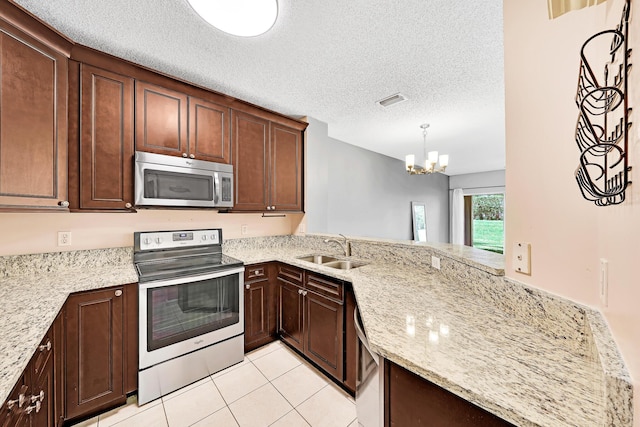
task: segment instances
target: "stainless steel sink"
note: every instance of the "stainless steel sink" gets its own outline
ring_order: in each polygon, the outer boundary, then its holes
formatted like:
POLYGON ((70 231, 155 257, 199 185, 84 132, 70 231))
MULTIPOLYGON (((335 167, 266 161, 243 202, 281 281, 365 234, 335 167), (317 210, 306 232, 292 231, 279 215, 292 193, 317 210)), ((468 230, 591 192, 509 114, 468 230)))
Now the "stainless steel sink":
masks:
POLYGON ((325 266, 337 269, 346 270, 357 268, 367 264, 363 262, 344 260, 336 260, 338 261, 334 261, 323 264, 325 266))
POLYGON ((323 264, 335 261, 339 260, 338 259, 338 258, 330 256, 324 255, 310 255, 308 256, 298 257, 299 260, 304 261, 311 262, 317 264, 323 264))

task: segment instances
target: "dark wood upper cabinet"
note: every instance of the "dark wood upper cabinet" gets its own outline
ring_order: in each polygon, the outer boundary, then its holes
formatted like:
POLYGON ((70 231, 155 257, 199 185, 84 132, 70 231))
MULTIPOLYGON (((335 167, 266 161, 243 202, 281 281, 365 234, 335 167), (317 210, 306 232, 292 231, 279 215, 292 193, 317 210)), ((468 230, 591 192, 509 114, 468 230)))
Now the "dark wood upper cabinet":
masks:
POLYGON ((124 336, 123 332, 124 316, 124 308, 123 287, 119 287, 73 294, 69 297, 65 306, 66 346, 65 350, 66 388, 65 396, 67 420, 85 416, 102 409, 124 403, 126 399, 124 388, 124 336))
POLYGON ((292 211, 301 211, 303 194, 302 187, 302 156, 303 148, 302 133, 298 130, 278 124, 272 123, 271 128, 270 153, 270 201, 275 210, 292 211))
POLYGON ((13 5, 3 2, 0 6, 0 103, 0 206, 6 208, 66 209, 67 193, 67 52, 61 52, 54 47, 59 47, 67 42, 40 23, 32 19, 25 21, 24 12, 19 12, 13 5), (34 28, 29 34, 13 25, 16 20, 20 28, 34 28), (35 37, 30 34, 44 35, 48 37, 35 37))
POLYGON ((136 150, 184 157, 229 164, 231 158, 229 134, 230 118, 229 108, 184 93, 141 81, 136 81, 136 150))
POLYGON ((72 210, 130 210, 133 204, 133 164, 134 142, 133 124, 134 80, 129 77, 88 65, 70 61, 69 79, 70 85, 69 143, 70 201, 72 210))
POLYGON ((187 119, 188 111, 188 98, 186 94, 144 82, 136 81, 136 94, 135 105, 136 111, 135 122, 136 150, 178 156, 188 156, 188 123, 187 119))
POLYGON ((232 115, 232 136, 233 140, 235 189, 234 211, 265 211, 269 202, 268 186, 268 177, 269 167, 268 163, 269 147, 269 121, 256 116, 233 110, 232 115))
POLYGON ((196 159, 212 161, 227 164, 231 162, 230 143, 229 131, 230 127, 230 109, 198 98, 189 97, 189 146, 188 153, 194 155, 196 159))
POLYGON ((235 189, 235 211, 302 211, 303 141, 301 129, 296 129, 244 112, 232 110, 232 134, 234 157, 235 189))

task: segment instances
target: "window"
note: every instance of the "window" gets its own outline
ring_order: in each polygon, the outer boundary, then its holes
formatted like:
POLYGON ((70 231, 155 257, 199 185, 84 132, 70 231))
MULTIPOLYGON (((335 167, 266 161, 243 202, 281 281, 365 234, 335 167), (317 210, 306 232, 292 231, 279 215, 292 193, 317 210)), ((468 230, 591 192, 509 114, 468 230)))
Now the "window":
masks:
POLYGON ((471 246, 490 251, 502 254, 504 251, 504 194, 485 194, 479 195, 465 196, 465 245, 471 246))

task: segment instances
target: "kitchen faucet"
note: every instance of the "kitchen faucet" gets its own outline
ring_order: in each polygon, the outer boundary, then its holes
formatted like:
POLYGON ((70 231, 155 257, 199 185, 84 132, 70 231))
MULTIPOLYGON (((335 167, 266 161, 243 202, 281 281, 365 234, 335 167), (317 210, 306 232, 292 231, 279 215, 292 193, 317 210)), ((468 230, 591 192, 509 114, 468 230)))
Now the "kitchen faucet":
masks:
POLYGON ((350 257, 351 255, 351 242, 342 234, 338 234, 343 237, 344 241, 344 243, 343 243, 336 239, 325 239, 324 242, 325 243, 333 242, 339 244, 342 249, 344 252, 345 256, 350 257))

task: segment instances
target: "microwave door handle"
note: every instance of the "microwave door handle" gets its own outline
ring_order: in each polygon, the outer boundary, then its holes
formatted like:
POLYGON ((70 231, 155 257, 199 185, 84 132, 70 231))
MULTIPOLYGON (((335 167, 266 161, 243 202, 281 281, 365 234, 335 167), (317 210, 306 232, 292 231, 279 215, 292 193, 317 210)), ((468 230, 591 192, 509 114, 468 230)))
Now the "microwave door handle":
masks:
POLYGON ((214 203, 216 206, 219 202, 220 194, 220 189, 219 174, 218 172, 214 172, 214 203))

